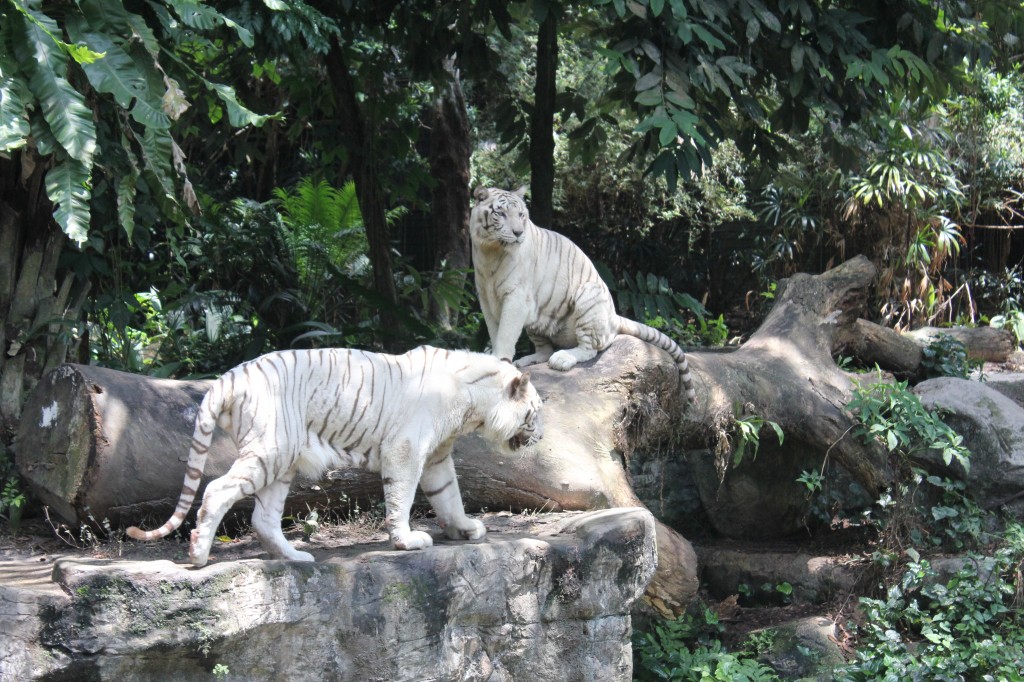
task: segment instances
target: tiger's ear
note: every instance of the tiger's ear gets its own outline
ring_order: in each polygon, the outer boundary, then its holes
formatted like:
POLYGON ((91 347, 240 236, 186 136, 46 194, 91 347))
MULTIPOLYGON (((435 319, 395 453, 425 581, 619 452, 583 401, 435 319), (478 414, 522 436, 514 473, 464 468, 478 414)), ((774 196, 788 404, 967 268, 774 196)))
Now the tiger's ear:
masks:
POLYGON ((530 382, 529 372, 525 372, 514 378, 510 383, 509 394, 509 398, 517 400, 525 397, 527 388, 530 382))
POLYGON ((483 186, 479 186, 474 190, 473 195, 475 199, 479 202, 486 200, 489 196, 490 192, 488 188, 483 186))
POLYGON ((528 188, 525 184, 514 191, 513 193, 521 198, 525 198, 525 195, 528 189, 528 188))

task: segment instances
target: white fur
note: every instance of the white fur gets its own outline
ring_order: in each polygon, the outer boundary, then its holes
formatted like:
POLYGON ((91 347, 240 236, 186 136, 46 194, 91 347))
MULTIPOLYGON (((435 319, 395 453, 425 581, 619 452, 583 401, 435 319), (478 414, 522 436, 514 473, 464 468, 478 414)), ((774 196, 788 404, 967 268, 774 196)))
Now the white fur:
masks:
POLYGON ((512 361, 518 339, 524 329, 535 348, 535 352, 515 361, 516 366, 522 367, 545 362, 553 369, 565 372, 581 362, 586 362, 608 347, 618 334, 630 334, 658 346, 670 353, 679 368, 681 380, 688 399, 696 398, 686 356, 676 343, 657 330, 618 315, 610 292, 591 261, 574 243, 558 233, 538 227, 530 220, 524 199, 525 187, 513 192, 490 188, 479 188, 473 193, 477 201, 471 212, 470 232, 477 289, 493 355, 512 361))
POLYGON ((540 399, 528 378, 509 364, 482 354, 422 347, 398 357, 340 349, 274 352, 229 371, 216 382, 201 404, 182 493, 175 514, 159 529, 147 532, 131 527, 127 533, 138 540, 162 538, 179 526, 192 505, 216 422, 229 426, 240 455, 227 473, 208 484, 191 539, 190 555, 196 567, 206 564, 216 529, 231 506, 246 495, 255 495, 254 529, 270 556, 302 561, 312 561, 312 555, 293 549, 281 532, 281 519, 290 483, 298 473, 316 480, 328 468, 357 467, 382 473, 387 527, 396 549, 419 549, 433 544, 429 534, 409 529, 409 514, 417 484, 423 488, 449 538, 480 539, 486 531, 481 523, 465 516, 451 455, 456 436, 478 429, 501 449, 535 443, 541 436, 540 399))

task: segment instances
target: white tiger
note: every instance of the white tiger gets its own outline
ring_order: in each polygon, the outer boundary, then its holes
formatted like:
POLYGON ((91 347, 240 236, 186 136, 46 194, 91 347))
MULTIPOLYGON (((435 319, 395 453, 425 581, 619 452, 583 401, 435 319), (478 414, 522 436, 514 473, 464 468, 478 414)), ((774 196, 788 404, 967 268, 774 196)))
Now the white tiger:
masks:
POLYGON ((433 545, 428 533, 409 529, 409 515, 418 482, 449 538, 476 540, 486 535, 484 524, 465 515, 451 453, 456 436, 476 430, 506 452, 537 443, 542 436, 541 401, 528 376, 509 363, 484 354, 420 347, 399 356, 344 349, 296 350, 270 353, 222 374, 203 399, 196 422, 183 487, 176 510, 163 527, 147 532, 133 526, 126 531, 134 539, 146 541, 165 537, 181 525, 195 498, 216 424, 231 433, 240 454, 227 473, 208 484, 191 538, 190 557, 194 566, 205 566, 217 526, 234 503, 248 495, 256 495, 252 527, 271 557, 310 562, 314 556, 291 547, 281 529, 283 506, 292 480, 298 473, 317 480, 327 468, 356 467, 382 473, 387 529, 396 549, 414 550, 433 545))
POLYGON ((530 219, 524 199, 525 187, 513 192, 492 188, 479 187, 473 192, 477 202, 471 211, 470 224, 473 263, 480 302, 494 356, 512 360, 519 337, 524 327, 536 351, 516 361, 518 367, 547 362, 553 369, 567 371, 581 361, 590 360, 609 346, 618 333, 633 336, 666 350, 676 362, 687 398, 693 402, 695 394, 686 356, 677 344, 658 330, 618 315, 610 292, 591 261, 573 242, 558 233, 536 226, 530 219))

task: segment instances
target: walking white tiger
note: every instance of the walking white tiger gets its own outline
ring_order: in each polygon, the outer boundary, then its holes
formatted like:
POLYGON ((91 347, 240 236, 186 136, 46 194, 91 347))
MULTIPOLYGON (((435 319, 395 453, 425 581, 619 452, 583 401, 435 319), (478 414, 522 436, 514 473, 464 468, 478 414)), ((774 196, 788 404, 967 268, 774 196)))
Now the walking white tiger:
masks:
POLYGON ((656 345, 669 353, 678 366, 682 384, 688 400, 694 401, 695 393, 686 355, 677 344, 658 330, 618 315, 610 292, 591 261, 573 242, 558 233, 536 226, 530 219, 524 199, 525 187, 514 192, 493 188, 479 187, 473 192, 477 202, 471 211, 470 224, 473 263, 480 302, 494 355, 511 360, 524 327, 536 351, 516 361, 518 367, 547 362, 553 369, 567 371, 579 362, 591 359, 609 346, 617 334, 626 334, 656 345))
POLYGON ((480 539, 487 531, 482 523, 465 515, 451 453, 456 436, 476 430, 506 452, 535 444, 542 438, 541 400, 527 376, 510 364, 488 355, 422 346, 400 356, 344 349, 298 350, 271 353, 233 368, 216 380, 200 405, 178 506, 166 524, 148 533, 136 527, 128 528, 129 537, 145 541, 165 537, 180 526, 194 502, 216 424, 231 433, 240 454, 227 473, 208 484, 191 538, 190 557, 194 566, 205 566, 217 526, 234 503, 248 495, 256 495, 252 527, 271 557, 312 562, 313 555, 293 549, 280 530, 284 504, 291 482, 298 473, 317 480, 327 468, 356 467, 382 473, 387 528, 395 548, 410 550, 432 546, 430 534, 409 529, 409 515, 418 482, 450 539, 480 539))

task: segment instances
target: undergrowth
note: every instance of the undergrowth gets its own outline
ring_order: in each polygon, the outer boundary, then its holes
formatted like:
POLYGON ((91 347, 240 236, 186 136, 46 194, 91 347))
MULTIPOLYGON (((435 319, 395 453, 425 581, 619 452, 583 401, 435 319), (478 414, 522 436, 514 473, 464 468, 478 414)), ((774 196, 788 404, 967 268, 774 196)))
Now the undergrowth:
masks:
MULTIPOLYGON (((845 664, 833 670, 831 679, 855 682, 957 680, 969 682, 1024 681, 1024 620, 1021 615, 1024 587, 1024 526, 980 507, 969 496, 965 481, 972 459, 960 436, 941 420, 941 414, 925 408, 904 382, 888 383, 880 378, 877 382, 857 386, 847 407, 858 423, 847 436, 876 442, 888 452, 893 484, 858 512, 847 498, 843 525, 859 525, 870 532, 870 543, 861 560, 869 567, 858 591, 856 610, 844 609, 845 628, 855 652, 845 664)), ((674 621, 654 623, 648 631, 634 634, 634 679, 644 682, 651 680, 778 680, 780 675, 765 664, 764 648, 750 637, 734 652, 722 645, 723 629, 713 611, 705 609, 702 615, 687 614, 674 621)), ((798 481, 813 494, 822 494, 824 473, 805 471, 798 481)), ((966 368, 953 357, 953 366, 953 376, 966 368)))

